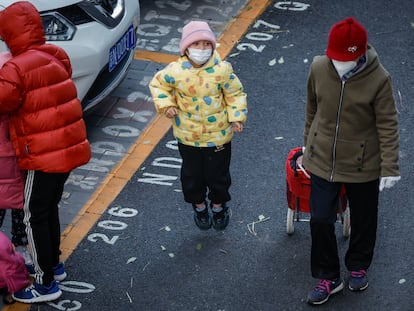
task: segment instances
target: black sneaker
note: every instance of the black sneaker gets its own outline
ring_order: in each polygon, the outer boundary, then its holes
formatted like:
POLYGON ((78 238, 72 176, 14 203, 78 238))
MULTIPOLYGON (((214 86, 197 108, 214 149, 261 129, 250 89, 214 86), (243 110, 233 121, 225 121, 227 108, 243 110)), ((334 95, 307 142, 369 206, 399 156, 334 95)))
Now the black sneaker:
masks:
POLYGON ((212 225, 214 229, 220 231, 225 229, 229 223, 229 215, 228 208, 224 203, 219 211, 214 211, 216 210, 212 208, 213 217, 212 222, 213 222, 212 225))
POLYGON ((8 305, 12 304, 16 302, 13 298, 11 294, 6 294, 8 295, 3 295, 2 300, 4 305, 8 305))
POLYGON ((212 223, 211 218, 207 207, 206 204, 204 208, 202 211, 198 211, 195 205, 193 203, 194 215, 194 220, 197 226, 201 230, 207 230, 211 228, 212 223))
POLYGON ((368 285, 367 271, 365 270, 360 270, 356 271, 351 271, 350 274, 349 280, 349 284, 348 286, 351 291, 362 291, 364 290, 368 287, 369 283, 368 285))
POLYGON ((337 293, 341 290, 342 290, 344 286, 343 282, 339 277, 338 279, 332 280, 321 279, 315 288, 309 293, 307 298, 307 302, 312 305, 319 305, 324 303, 328 301, 329 297, 333 294, 337 293))
POLYGON ((5 288, 0 288, 0 295, 2 296, 2 300, 4 305, 8 305, 13 303, 16 301, 12 298, 11 294, 8 293, 8 291, 7 287, 3 287, 5 288))

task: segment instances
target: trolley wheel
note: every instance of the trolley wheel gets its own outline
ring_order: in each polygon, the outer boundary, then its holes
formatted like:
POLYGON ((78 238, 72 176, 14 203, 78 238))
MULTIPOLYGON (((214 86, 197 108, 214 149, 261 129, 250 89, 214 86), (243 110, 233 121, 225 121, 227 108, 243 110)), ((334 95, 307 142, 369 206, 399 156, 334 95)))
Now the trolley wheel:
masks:
POLYGON ((343 235, 346 238, 348 238, 350 235, 351 228, 350 223, 350 210, 348 205, 345 210, 342 214, 343 235))
POLYGON ((288 209, 287 213, 286 226, 286 230, 288 235, 292 235, 294 232, 294 217, 295 211, 293 209, 289 208, 288 209))

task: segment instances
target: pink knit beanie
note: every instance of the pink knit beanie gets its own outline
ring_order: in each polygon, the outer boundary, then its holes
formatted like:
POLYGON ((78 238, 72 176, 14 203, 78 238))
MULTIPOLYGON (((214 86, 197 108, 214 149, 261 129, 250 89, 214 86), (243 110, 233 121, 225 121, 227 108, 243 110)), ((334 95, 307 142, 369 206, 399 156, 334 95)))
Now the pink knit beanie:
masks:
POLYGON ((351 61, 357 59, 365 53, 367 49, 367 32, 365 28, 353 18, 349 17, 334 24, 331 28, 328 39, 328 46, 325 54, 331 59, 339 61, 351 61))
POLYGON ((216 47, 216 40, 215 35, 206 22, 200 21, 192 21, 183 27, 182 35, 180 43, 180 49, 181 55, 185 55, 185 50, 193 43, 197 41, 203 40, 210 41, 213 46, 213 51, 216 47))

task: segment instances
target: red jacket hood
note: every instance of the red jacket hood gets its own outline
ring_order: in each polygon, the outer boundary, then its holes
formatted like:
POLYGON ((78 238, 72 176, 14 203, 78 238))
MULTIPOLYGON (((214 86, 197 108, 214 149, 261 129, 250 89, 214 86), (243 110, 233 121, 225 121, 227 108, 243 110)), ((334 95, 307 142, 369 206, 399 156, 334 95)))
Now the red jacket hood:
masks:
POLYGON ((0 12, 0 35, 8 46, 13 56, 16 56, 25 51, 36 46, 44 44, 46 40, 45 39, 43 27, 41 18, 36 8, 30 3, 26 1, 19 1, 7 7, 7 8, 0 12))

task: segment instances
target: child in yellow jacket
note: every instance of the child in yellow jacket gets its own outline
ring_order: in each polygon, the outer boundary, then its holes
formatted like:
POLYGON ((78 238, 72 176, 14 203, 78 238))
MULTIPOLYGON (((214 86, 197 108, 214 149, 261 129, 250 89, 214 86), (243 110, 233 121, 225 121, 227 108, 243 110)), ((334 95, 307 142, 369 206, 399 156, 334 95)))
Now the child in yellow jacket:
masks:
POLYGON ((198 21, 192 21, 184 26, 180 43, 181 56, 162 70, 155 74, 149 86, 157 112, 173 120, 173 133, 178 142, 179 151, 182 158, 181 177, 181 183, 185 201, 192 204, 195 212, 194 219, 197 226, 202 230, 208 230, 212 225, 215 230, 224 230, 229 222, 228 208, 226 204, 231 198, 229 192, 231 181, 230 171, 231 147, 231 142, 234 132, 243 132, 243 125, 247 119, 247 106, 246 95, 240 81, 233 71, 231 64, 222 60, 216 50, 216 37, 206 22, 198 21), (208 198, 211 204, 206 204, 208 198))

